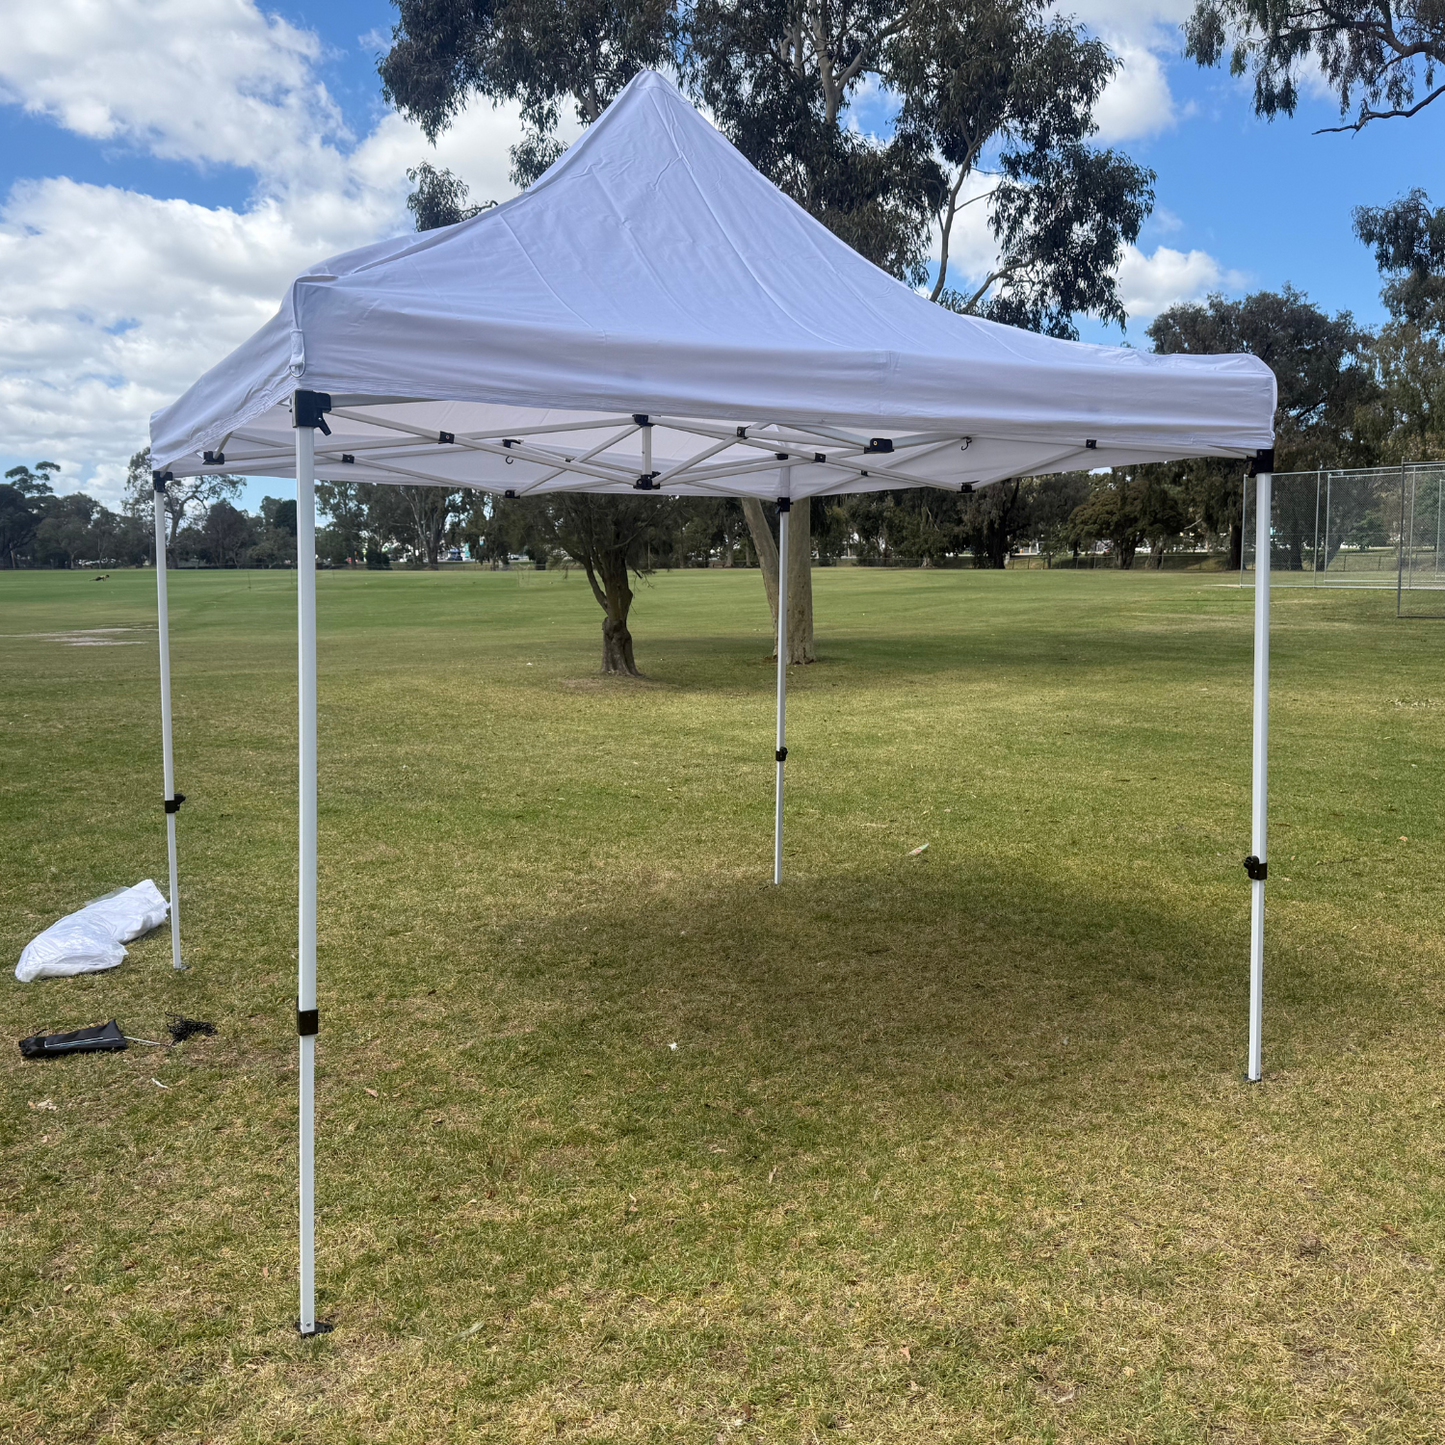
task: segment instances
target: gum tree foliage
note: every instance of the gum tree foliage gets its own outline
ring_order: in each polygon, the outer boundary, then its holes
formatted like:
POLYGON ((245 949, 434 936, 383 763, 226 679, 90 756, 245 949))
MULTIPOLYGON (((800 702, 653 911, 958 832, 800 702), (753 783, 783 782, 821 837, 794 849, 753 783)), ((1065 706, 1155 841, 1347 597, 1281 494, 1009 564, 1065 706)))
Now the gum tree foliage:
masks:
POLYGON ((82 561, 126 566, 145 562, 149 548, 149 535, 130 519, 118 516, 84 493, 55 496, 51 481, 61 469, 57 463, 42 461, 31 467, 21 465, 8 470, 0 487, 0 567, 16 568, 23 565, 66 569, 82 561))
MULTIPOLYGON (((1050 19, 1044 0, 831 0, 644 0, 563 5, 547 0, 397 0, 398 21, 379 69, 387 97, 434 141, 474 94, 520 102, 527 134, 512 153, 514 182, 530 184, 564 149, 556 131, 564 116, 589 125, 635 73, 648 65, 672 69, 751 163, 861 253, 912 285, 924 280, 930 228, 936 222, 950 242, 971 178, 987 167, 989 184, 981 197, 1003 255, 996 272, 968 294, 937 286, 936 298, 955 308, 1072 336, 1072 316, 1083 309, 1123 321, 1112 272, 1152 205, 1152 176, 1115 152, 1090 147, 1093 107, 1116 63, 1068 21, 1050 19), (863 88, 880 87, 903 98, 899 122, 890 138, 866 137, 849 124, 849 106, 863 88)), ((811 575, 805 567, 790 608, 801 626, 790 630, 790 659, 812 660, 811 575)), ((756 555, 777 554, 761 505, 744 508, 756 555)), ((805 557, 812 548, 799 514, 790 528, 805 557)), ((420 183, 412 207, 419 217, 431 202, 420 183)), ((598 537, 590 511, 574 531, 598 537)), ((608 612, 626 617, 620 592, 608 612)), ((633 524, 619 522, 615 536, 631 536, 633 524)), ((614 560, 596 575, 619 576, 614 560)))
POLYGON ((417 188, 408 196, 407 205, 413 216, 416 230, 422 232, 467 220, 496 204, 493 200, 478 204, 469 204, 469 189, 463 181, 447 168, 438 169, 426 161, 406 171, 406 176, 417 188))
POLYGON ((513 181, 523 187, 538 177, 565 148, 556 133, 568 106, 582 124, 591 124, 638 70, 670 62, 676 28, 673 7, 664 0, 582 0, 564 5, 552 0, 396 0, 398 15, 392 46, 378 66, 386 97, 432 141, 451 124, 473 94, 520 103, 525 139, 511 151, 513 181))
MULTIPOLYGON (((218 501, 232 502, 242 492, 242 479, 231 475, 216 475, 174 479, 166 485, 165 506, 168 526, 167 555, 172 562, 178 561, 177 540, 182 528, 193 519, 203 516, 218 501)), ((154 486, 149 446, 131 456, 128 466, 123 505, 125 514, 153 527, 154 486)))
POLYGON ((502 512, 501 525, 522 551, 530 549, 534 555, 562 551, 582 569, 602 613, 602 673, 639 676, 628 619, 633 598, 632 579, 648 569, 652 547, 665 556, 673 553, 667 535, 670 513, 686 503, 683 499, 630 498, 577 493, 511 500, 493 499, 493 506, 502 512))
POLYGON ((1380 295, 1391 317, 1378 336, 1373 350, 1381 393, 1376 423, 1381 461, 1431 460, 1445 455, 1445 208, 1432 208, 1426 193, 1417 187, 1388 207, 1359 207, 1353 212, 1356 236, 1370 248, 1385 284, 1380 295))
POLYGON ((1152 208, 1154 175, 1117 151, 1092 147, 1095 106, 1120 64, 1106 46, 1039 0, 975 0, 971 3, 926 0, 885 46, 879 78, 903 98, 896 133, 902 144, 941 159, 942 189, 932 194, 932 210, 941 240, 941 263, 930 295, 952 309, 1074 339, 1073 316, 1087 312, 1123 326, 1126 319, 1114 276, 1125 245, 1134 241, 1152 208), (964 207, 984 204, 1000 255, 991 273, 961 290, 947 285, 953 228, 964 207))
MULTIPOLYGON (((1214 294, 1202 303, 1182 303, 1161 313, 1147 330, 1156 352, 1204 354, 1250 352, 1269 364, 1277 377, 1276 464, 1281 472, 1368 464, 1373 459, 1367 417, 1379 394, 1371 363, 1372 333, 1357 324, 1349 311, 1329 315, 1288 285, 1279 292, 1260 291, 1235 301, 1214 294)), ((1239 567, 1242 543, 1242 463, 1205 458, 1136 470, 1162 476, 1178 491, 1189 525, 1203 532, 1228 537, 1229 567, 1239 567)))
POLYGON ((1202 530, 1197 523, 1192 525, 1184 496, 1166 467, 1143 466, 1089 478, 1090 496, 1072 513, 1065 532, 1074 549, 1097 540, 1110 541, 1118 567, 1129 570, 1141 545, 1149 544, 1149 565, 1162 570, 1165 554, 1186 534, 1202 530))
POLYGON ((1357 238, 1372 249, 1377 266, 1385 282, 1381 296, 1394 321, 1436 331, 1445 331, 1445 208, 1431 208, 1426 191, 1417 187, 1391 205, 1382 207, 1356 207, 1352 215, 1357 238))
POLYGON ((1445 93, 1445 7, 1440 0, 1199 0, 1185 27, 1186 53, 1203 66, 1215 66, 1227 57, 1232 75, 1253 77, 1255 113, 1266 118, 1293 114, 1298 104, 1300 75, 1307 69, 1322 76, 1338 101, 1343 123, 1326 131, 1359 131, 1373 121, 1414 116, 1445 93))

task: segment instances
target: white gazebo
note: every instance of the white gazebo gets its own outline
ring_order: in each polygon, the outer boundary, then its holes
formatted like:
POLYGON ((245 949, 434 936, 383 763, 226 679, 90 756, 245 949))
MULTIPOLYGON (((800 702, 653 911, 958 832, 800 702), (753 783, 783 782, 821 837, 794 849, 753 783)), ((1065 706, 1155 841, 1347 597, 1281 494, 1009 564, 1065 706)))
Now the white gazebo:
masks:
MULTIPOLYGON (((927 486, 966 491, 1016 476, 1201 456, 1239 458, 1258 474, 1251 936, 1248 1078, 1260 1078, 1268 639, 1269 493, 1276 383, 1254 356, 1167 356, 1061 341, 942 310, 872 265, 769 183, 660 75, 644 71, 569 151, 523 195, 452 227, 395 238, 326 261, 294 280, 273 319, 151 420, 158 534, 168 480, 212 471, 297 479, 300 789, 299 950, 301 1333, 314 1334, 313 1086, 317 1009, 315 479, 476 488, 518 497, 557 491, 776 498, 780 525, 775 883, 781 881, 788 511, 792 501, 821 495, 927 486)), ((170 854, 174 965, 181 967, 170 715, 164 547, 158 548, 165 803, 170 854)))

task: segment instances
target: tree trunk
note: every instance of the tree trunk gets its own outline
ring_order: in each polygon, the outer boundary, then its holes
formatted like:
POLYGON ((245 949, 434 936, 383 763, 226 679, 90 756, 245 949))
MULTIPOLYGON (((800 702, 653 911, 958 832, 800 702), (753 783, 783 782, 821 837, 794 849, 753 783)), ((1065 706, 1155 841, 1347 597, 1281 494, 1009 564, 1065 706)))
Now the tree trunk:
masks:
POLYGON ((810 664, 816 661, 813 630, 813 602, 811 572, 811 524, 809 499, 793 502, 789 525, 788 588, 788 661, 790 665, 810 664))
POLYGON ((620 552, 607 552, 600 558, 601 588, 594 567, 584 562, 589 581, 604 612, 602 627, 602 673, 640 676, 634 660, 633 643, 627 622, 632 596, 625 550, 620 552))
MULTIPOLYGON (((789 600, 788 659, 790 666, 815 662, 811 573, 810 503, 805 499, 793 502, 789 526, 789 600)), ((743 501, 744 515, 758 556, 771 616, 772 636, 776 642, 778 614, 778 547, 761 500, 746 497, 743 501)))
POLYGON ((1228 552, 1228 570, 1235 571, 1239 570, 1242 565, 1243 531, 1242 522, 1232 522, 1229 529, 1228 552))

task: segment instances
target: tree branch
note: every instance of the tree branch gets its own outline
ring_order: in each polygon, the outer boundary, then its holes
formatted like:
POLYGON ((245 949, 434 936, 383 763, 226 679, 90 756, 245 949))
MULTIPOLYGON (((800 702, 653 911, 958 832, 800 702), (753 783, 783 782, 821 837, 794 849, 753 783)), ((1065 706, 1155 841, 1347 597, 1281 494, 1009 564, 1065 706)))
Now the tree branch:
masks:
POLYGON ((1445 93, 1445 84, 1436 89, 1411 108, 1376 112, 1365 106, 1356 122, 1342 126, 1321 128, 1313 134, 1344 133, 1357 133, 1373 120, 1396 118, 1410 118, 1445 93))

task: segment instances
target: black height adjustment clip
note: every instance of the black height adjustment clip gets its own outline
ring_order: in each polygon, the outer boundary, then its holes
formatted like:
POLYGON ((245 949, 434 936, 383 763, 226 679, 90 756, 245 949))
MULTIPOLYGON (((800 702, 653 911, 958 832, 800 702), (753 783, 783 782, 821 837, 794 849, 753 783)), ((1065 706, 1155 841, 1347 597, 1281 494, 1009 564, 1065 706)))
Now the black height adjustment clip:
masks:
POLYGON ((881 437, 870 438, 864 450, 865 455, 891 454, 894 450, 894 443, 891 438, 881 437))
POLYGON ((1267 862, 1260 860, 1256 855, 1250 855, 1243 860, 1243 865, 1250 880, 1262 882, 1267 880, 1267 862))
POLYGON ((317 1008, 306 1010, 297 1010, 297 1024, 298 1036, 305 1037, 318 1035, 319 1029, 319 1017, 317 1008))
POLYGON ((293 428, 309 428, 318 429, 328 437, 331 433, 324 414, 332 408, 331 394, 298 389, 293 396, 293 428))
POLYGON ((181 805, 185 800, 186 795, 177 791, 173 797, 164 800, 164 810, 167 815, 178 813, 181 805))
POLYGON ((174 479, 172 471, 153 471, 152 475, 154 491, 164 493, 168 482, 174 479))
POLYGON ((1275 465, 1275 453, 1273 447, 1260 450, 1247 461, 1247 476, 1254 477, 1266 472, 1272 475, 1275 465))
POLYGON ((785 762, 788 754, 788 750, 785 746, 775 751, 775 761, 779 763, 785 762))

